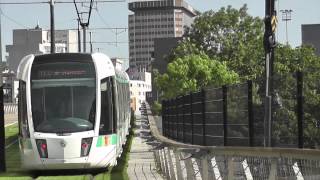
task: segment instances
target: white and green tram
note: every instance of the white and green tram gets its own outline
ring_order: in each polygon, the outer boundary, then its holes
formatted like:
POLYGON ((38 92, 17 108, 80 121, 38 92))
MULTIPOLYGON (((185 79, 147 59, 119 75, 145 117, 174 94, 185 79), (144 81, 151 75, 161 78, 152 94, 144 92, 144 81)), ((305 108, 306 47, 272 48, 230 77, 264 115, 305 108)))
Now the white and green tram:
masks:
POLYGON ((126 136, 129 132, 130 120, 130 106, 129 79, 127 74, 116 70, 111 61, 106 55, 99 53, 90 54, 72 53, 62 53, 64 54, 33 55, 29 55, 23 58, 18 68, 17 75, 19 82, 19 106, 18 110, 19 136, 19 142, 22 164, 23 168, 36 170, 47 169, 76 169, 99 168, 115 165, 118 157, 122 154, 122 145, 126 143, 126 136))

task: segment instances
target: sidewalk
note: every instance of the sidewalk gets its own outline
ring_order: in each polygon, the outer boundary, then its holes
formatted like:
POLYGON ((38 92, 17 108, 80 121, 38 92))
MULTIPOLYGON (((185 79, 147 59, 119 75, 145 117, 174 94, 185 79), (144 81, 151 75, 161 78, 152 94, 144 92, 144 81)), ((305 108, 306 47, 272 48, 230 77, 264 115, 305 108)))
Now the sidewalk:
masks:
POLYGON ((137 115, 136 118, 136 123, 135 136, 133 139, 132 145, 131 147, 130 156, 128 164, 129 164, 127 172, 130 179, 131 180, 161 180, 163 179, 157 171, 155 165, 154 159, 154 155, 152 150, 153 146, 152 138, 150 134, 149 126, 148 124, 147 117, 143 115, 137 115))

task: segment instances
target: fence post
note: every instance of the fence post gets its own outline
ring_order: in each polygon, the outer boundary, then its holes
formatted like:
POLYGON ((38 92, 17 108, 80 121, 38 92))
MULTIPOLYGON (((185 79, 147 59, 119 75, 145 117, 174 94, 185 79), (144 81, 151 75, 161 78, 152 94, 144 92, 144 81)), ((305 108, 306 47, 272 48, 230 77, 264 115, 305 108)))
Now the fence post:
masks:
MULTIPOLYGON (((0 172, 5 172, 6 170, 5 152, 5 130, 4 125, 5 127, 4 119, 4 115, 3 98, 3 86, 2 82, 0 83, 2 86, 0 86, 0 172)), ((2 77, 1 80, 2 81, 2 77)))
POLYGON ((173 108, 174 104, 173 103, 173 99, 170 99, 170 120, 169 118, 170 129, 169 133, 170 135, 170 139, 173 139, 173 126, 174 128, 173 123, 173 116, 174 112, 173 108))
POLYGON ((194 141, 194 137, 193 124, 193 95, 191 91, 190 96, 190 109, 191 123, 191 143, 192 145, 194 141))
POLYGON ((206 146, 206 133, 205 129, 206 125, 206 104, 205 106, 206 100, 205 91, 203 88, 201 92, 202 96, 202 124, 203 132, 202 137, 203 135, 203 145, 206 146))
POLYGON ((303 74, 301 71, 297 71, 296 73, 297 77, 297 110, 298 128, 298 148, 303 148, 304 143, 303 136, 303 118, 304 114, 303 109, 303 74))
POLYGON ((228 125, 227 114, 228 116, 227 107, 227 92, 228 88, 225 84, 222 88, 223 96, 223 118, 224 134, 224 146, 227 146, 228 145, 227 141, 228 135, 228 125))
POLYGON ((175 133, 174 134, 175 138, 174 139, 178 141, 179 141, 178 138, 178 132, 179 130, 178 125, 179 121, 178 123, 179 119, 179 97, 176 97, 174 100, 175 109, 174 113, 175 111, 175 119, 174 123, 175 121, 175 126, 173 127, 177 127, 173 129, 175 129, 175 133))
POLYGON ((247 80, 248 96, 248 118, 249 134, 249 146, 252 147, 254 146, 254 128, 253 111, 253 101, 252 86, 252 82, 250 79, 248 82, 247 80))
POLYGON ((166 136, 166 133, 165 128, 166 130, 165 126, 165 122, 166 116, 165 118, 166 114, 166 105, 164 100, 161 101, 162 107, 161 115, 162 117, 162 128, 163 136, 166 136))
POLYGON ((185 97, 187 96, 183 95, 182 98, 182 142, 185 142, 185 97))

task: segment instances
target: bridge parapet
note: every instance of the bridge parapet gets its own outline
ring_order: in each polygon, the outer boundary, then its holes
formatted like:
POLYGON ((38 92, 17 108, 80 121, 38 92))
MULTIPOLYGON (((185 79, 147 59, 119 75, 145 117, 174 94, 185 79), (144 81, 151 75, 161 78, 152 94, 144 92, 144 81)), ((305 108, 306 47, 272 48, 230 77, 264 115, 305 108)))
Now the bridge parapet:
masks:
POLYGON ((161 135, 158 130, 154 119, 147 104, 147 112, 151 131, 154 137, 160 142, 158 148, 154 149, 154 154, 156 162, 158 168, 166 178, 171 180, 190 179, 200 179, 204 180, 211 179, 222 180, 226 179, 230 180, 239 179, 257 179, 262 180, 285 179, 320 179, 320 150, 312 149, 278 148, 246 147, 216 146, 203 146, 186 144, 169 139, 161 135))

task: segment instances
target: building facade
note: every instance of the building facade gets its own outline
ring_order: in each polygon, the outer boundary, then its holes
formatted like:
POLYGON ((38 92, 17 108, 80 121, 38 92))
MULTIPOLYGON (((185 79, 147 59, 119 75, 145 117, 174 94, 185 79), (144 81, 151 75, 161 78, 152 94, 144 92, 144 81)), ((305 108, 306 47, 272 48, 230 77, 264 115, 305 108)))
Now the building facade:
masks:
POLYGON ((146 101, 146 95, 147 93, 152 91, 151 80, 151 74, 147 72, 139 72, 141 73, 136 73, 135 76, 137 77, 136 80, 130 80, 130 92, 131 106, 135 111, 135 113, 139 113, 140 112, 139 109, 140 108, 142 103, 146 101))
POLYGON ((305 25, 301 25, 302 37, 302 44, 307 45, 312 45, 316 50, 316 54, 319 55, 320 55, 320 24, 303 24, 305 25))
POLYGON ((146 71, 151 72, 151 62, 153 58, 154 52, 154 39, 159 38, 167 38, 182 37, 184 31, 184 27, 192 24, 194 18, 197 14, 195 10, 183 0, 156 0, 152 1, 148 0, 141 0, 139 1, 129 2, 129 8, 134 14, 129 15, 129 62, 130 68, 134 71, 142 72, 146 71))
MULTIPOLYGON (((45 54, 50 53, 50 30, 43 30, 37 26, 35 29, 17 29, 13 30, 13 45, 6 45, 6 50, 8 54, 7 59, 7 64, 10 71, 16 72, 18 66, 20 62, 23 57, 29 54, 45 54)), ((57 53, 70 52, 77 52, 78 48, 77 41, 78 43, 77 35, 77 31, 69 30, 56 30, 55 40, 56 40, 55 49, 57 53)))

